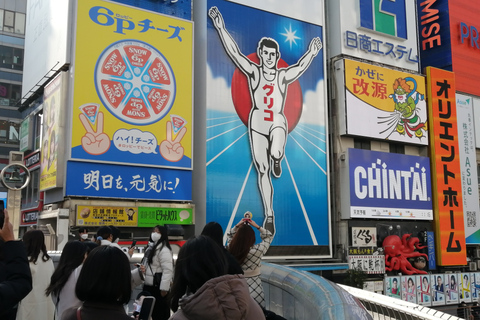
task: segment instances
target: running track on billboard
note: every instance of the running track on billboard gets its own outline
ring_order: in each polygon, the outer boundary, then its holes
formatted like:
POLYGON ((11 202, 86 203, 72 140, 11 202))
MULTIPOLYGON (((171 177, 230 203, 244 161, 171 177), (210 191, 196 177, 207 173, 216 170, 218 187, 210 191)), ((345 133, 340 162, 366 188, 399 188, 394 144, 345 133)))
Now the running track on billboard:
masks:
MULTIPOLYGON (((328 205, 325 128, 319 125, 305 124, 300 120, 295 129, 289 134, 282 163, 282 175, 279 179, 272 177, 272 183, 274 188, 273 207, 275 214, 276 235, 272 245, 329 245, 328 205)), ((231 113, 209 110, 207 117, 207 221, 218 221, 225 230, 224 241, 228 230, 242 218, 245 211, 252 211, 254 219, 260 226, 263 222, 263 208, 257 183, 257 173, 252 161, 247 127, 243 124, 236 113, 231 113)), ((261 239, 257 230, 257 243, 261 239)))

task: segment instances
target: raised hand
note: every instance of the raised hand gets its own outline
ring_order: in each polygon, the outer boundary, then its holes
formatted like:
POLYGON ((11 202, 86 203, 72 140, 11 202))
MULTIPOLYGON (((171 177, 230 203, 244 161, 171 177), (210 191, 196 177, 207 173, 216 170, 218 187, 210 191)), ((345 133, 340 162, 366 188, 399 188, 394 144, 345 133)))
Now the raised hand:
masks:
POLYGON ((15 240, 14 236, 13 227, 11 223, 9 221, 9 215, 7 209, 5 209, 4 212, 4 222, 3 226, 0 226, 0 238, 5 242, 11 241, 15 240))
POLYGON ((319 37, 314 37, 316 38, 313 38, 310 44, 310 50, 315 56, 319 53, 323 46, 321 41, 319 37))
POLYGON ((172 142, 172 124, 169 120, 166 125, 166 139, 162 141, 159 147, 160 154, 167 160, 173 162, 177 162, 183 157, 184 153, 184 149, 180 142, 185 134, 187 130, 184 126, 180 131, 179 131, 175 139, 172 142))
POLYGON ((225 27, 224 21, 222 16, 217 7, 215 6, 214 6, 210 8, 208 13, 214 24, 215 28, 220 29, 225 27))
POLYGON ((103 132, 104 118, 103 112, 99 112, 97 119, 97 129, 98 130, 94 131, 88 119, 84 114, 80 114, 79 118, 83 126, 86 131, 85 135, 82 137, 81 142, 83 149, 88 153, 94 155, 99 155, 105 153, 109 149, 111 141, 108 135, 103 132))

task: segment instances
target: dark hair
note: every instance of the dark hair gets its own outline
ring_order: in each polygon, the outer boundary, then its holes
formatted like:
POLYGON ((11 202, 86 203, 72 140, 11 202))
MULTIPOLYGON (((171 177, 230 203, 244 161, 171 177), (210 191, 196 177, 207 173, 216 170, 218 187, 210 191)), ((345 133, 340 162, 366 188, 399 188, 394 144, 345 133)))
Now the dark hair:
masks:
POLYGON ((274 39, 266 37, 262 37, 264 38, 261 38, 258 44, 258 48, 259 50, 263 47, 265 46, 266 47, 275 49, 277 53, 279 52, 279 48, 278 44, 274 39))
POLYGON ((397 282, 398 284, 398 282, 397 278, 394 278, 392 282, 397 282))
POLYGON ((428 279, 425 275, 423 278, 423 282, 424 281, 426 280, 428 283, 428 279))
MULTIPOLYGON (((147 260, 148 264, 151 264, 155 255, 155 253, 159 245, 161 245, 160 249, 159 250, 165 246, 171 251, 172 251, 168 238, 168 233, 167 228, 163 226, 158 225, 154 227, 156 228, 160 231, 161 237, 153 246, 151 250, 150 249, 148 253, 147 260)), ((150 235, 149 241, 153 243, 153 240, 150 235)))
POLYGON ((204 235, 209 237, 216 242, 219 246, 223 247, 223 229, 219 223, 215 222, 210 222, 206 224, 201 233, 201 235, 204 235))
POLYGON ((107 240, 112 234, 112 230, 107 226, 103 226, 99 228, 97 232, 97 239, 96 241, 98 245, 101 245, 101 240, 98 239, 98 237, 102 237, 100 238, 107 240))
POLYGON ((75 292, 80 301, 92 301, 113 304, 125 304, 129 302, 131 293, 131 274, 129 261, 124 252, 116 247, 110 246, 99 246, 90 252, 85 261, 76 284, 75 292))
POLYGON ((96 242, 90 241, 87 241, 83 242, 87 248, 86 254, 87 253, 88 255, 91 251, 97 247, 98 247, 98 244, 96 242))
POLYGON ((109 225, 111 226, 107 226, 111 229, 112 238, 112 242, 116 240, 120 236, 121 232, 118 228, 112 225, 109 225))
POLYGON ((77 241, 69 241, 63 249, 58 265, 55 270, 51 277, 50 283, 45 292, 47 296, 53 294, 58 295, 64 286, 72 272, 80 265, 81 265, 85 257, 85 253, 87 252, 87 246, 83 242, 77 241))
POLYGON ((255 244, 255 234, 251 226, 247 224, 242 224, 237 230, 235 234, 229 244, 227 249, 237 260, 241 264, 244 262, 249 252, 251 247, 255 244))
POLYGON ((193 294, 209 280, 227 274, 227 261, 219 246, 210 238, 203 235, 189 239, 182 247, 179 252, 175 268, 172 290, 172 310, 177 312, 179 299, 187 292, 187 287, 193 294))
POLYGON ((40 230, 29 230, 23 235, 22 239, 27 252, 27 256, 29 257, 29 262, 36 264, 38 257, 42 251, 42 259, 44 262, 49 261, 50 257, 47 252, 45 244, 45 238, 43 232, 40 230))
POLYGON ((89 231, 86 227, 82 227, 77 231, 80 233, 88 233, 89 231))

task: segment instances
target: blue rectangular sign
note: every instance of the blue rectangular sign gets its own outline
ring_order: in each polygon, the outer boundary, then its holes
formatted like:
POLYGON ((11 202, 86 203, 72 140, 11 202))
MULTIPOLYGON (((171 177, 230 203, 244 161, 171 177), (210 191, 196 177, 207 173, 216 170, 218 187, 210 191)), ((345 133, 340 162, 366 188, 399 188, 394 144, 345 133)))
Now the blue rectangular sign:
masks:
POLYGON ((350 208, 351 217, 369 217, 399 219, 413 219, 432 220, 433 216, 431 196, 430 161, 427 157, 414 156, 357 149, 349 149, 350 208))
POLYGON ((428 252, 428 256, 429 270, 435 270, 436 268, 436 260, 435 251, 434 232, 432 231, 427 231, 427 238, 428 252))
POLYGON ((191 20, 192 6, 192 0, 164 0, 160 1, 144 0, 112 0, 116 2, 123 4, 156 12, 177 17, 182 19, 191 20))
POLYGON ((421 71, 428 66, 440 68, 452 71, 452 50, 450 28, 449 7, 448 0, 438 0, 434 1, 417 1, 418 31, 420 53, 421 71))
POLYGON ((166 169, 145 167, 134 167, 128 166, 68 161, 67 167, 66 196, 82 196, 130 199, 165 200, 192 201, 192 178, 191 171, 183 170, 166 169))

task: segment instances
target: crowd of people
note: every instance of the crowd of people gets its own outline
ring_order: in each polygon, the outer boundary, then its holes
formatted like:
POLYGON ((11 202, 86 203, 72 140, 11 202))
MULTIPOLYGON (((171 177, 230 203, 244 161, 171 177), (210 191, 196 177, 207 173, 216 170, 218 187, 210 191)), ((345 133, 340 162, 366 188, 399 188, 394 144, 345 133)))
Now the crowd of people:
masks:
POLYGON ((79 230, 79 240, 70 241, 64 246, 56 269, 46 249, 44 233, 40 230, 31 230, 25 233, 20 241, 15 241, 7 210, 0 231, 0 319, 76 320, 105 319, 138 319, 143 301, 148 297, 153 303, 150 314, 152 320, 180 319, 284 319, 266 310, 260 275, 260 262, 274 237, 271 233, 254 222, 248 215, 230 230, 226 248, 223 243, 223 230, 220 224, 212 221, 206 225, 201 235, 189 239, 181 248, 175 264, 169 242, 167 228, 159 225, 153 229, 142 262, 132 270, 130 260, 134 250, 133 245, 128 252, 122 250, 118 244, 120 230, 113 226, 102 226, 97 230, 96 237, 90 241, 86 227, 79 230), (132 289, 142 285, 142 291, 136 298, 133 310, 127 310, 132 294, 132 289), (261 241, 256 244, 254 228, 259 230, 261 241))

